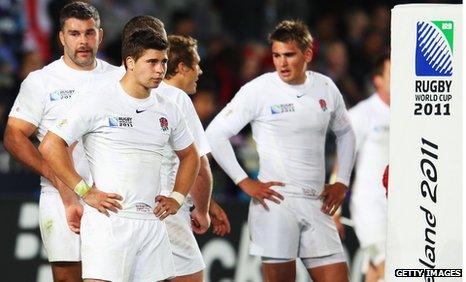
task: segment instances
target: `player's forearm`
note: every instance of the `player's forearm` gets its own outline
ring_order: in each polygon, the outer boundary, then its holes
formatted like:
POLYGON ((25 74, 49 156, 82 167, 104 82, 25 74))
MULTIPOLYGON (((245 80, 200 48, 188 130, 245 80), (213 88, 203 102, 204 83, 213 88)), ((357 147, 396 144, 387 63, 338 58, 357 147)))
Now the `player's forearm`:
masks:
POLYGON ((234 151, 229 139, 232 135, 223 129, 222 125, 214 120, 209 126, 206 131, 207 136, 212 150, 211 153, 215 160, 226 173, 233 181, 236 185, 237 184, 248 177, 246 173, 241 167, 239 163, 236 158, 234 151))
POLYGON ((177 153, 180 160, 180 163, 176 177, 174 187, 174 191, 180 193, 185 196, 187 195, 194 184, 199 171, 200 163, 199 156, 196 149, 194 145, 192 144, 180 154, 178 151, 177 153))
POLYGON ((60 180, 58 178, 57 182, 56 187, 59 192, 60 195, 63 203, 66 206, 68 206, 77 202, 78 202, 79 198, 77 194, 69 187, 60 180))
POLYGON ((192 188, 189 194, 192 196, 194 204, 196 208, 199 212, 203 213, 207 213, 209 209, 212 190, 212 185, 213 181, 209 163, 207 156, 202 156, 200 159, 200 167, 198 175, 192 188))
POLYGON ((354 165, 355 160, 356 140, 354 132, 351 127, 345 131, 340 133, 336 133, 337 139, 336 141, 337 145, 338 170, 337 174, 336 181, 341 183, 348 187, 349 185, 351 173, 354 165))
MULTIPOLYGON (((57 176, 65 185, 58 185, 57 189, 61 190, 68 189, 72 191, 77 184, 82 180, 78 173, 74 169, 72 160, 68 151, 65 141, 53 133, 50 132, 45 136, 43 141, 39 147, 40 152, 43 156, 54 172, 57 176)), ((70 195, 67 191, 63 191, 63 195, 70 195)))
POLYGON ((7 151, 18 161, 23 165, 35 173, 40 175, 48 179, 53 183, 55 182, 55 176, 53 171, 44 159, 36 147, 32 143, 30 139, 26 136, 19 130, 7 127, 4 136, 4 146, 7 151))

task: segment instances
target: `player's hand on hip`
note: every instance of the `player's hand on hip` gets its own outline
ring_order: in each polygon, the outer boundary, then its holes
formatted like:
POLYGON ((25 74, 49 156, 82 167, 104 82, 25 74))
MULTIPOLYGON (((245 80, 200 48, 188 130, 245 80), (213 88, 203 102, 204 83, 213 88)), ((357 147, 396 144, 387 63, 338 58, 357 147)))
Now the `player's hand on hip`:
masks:
POLYGON ((227 234, 229 234, 231 229, 229 220, 226 214, 223 209, 219 206, 217 202, 212 199, 211 200, 209 211, 209 213, 211 218, 212 232, 217 235, 219 236, 223 236, 227 234))
POLYGON ((323 204, 321 210, 325 213, 329 215, 333 215, 338 209, 342 203, 345 197, 346 193, 348 189, 344 184, 338 182, 333 184, 325 185, 324 191, 320 194, 319 198, 323 199, 323 204))
POLYGON ((108 216, 110 215, 109 212, 110 211, 117 213, 118 209, 122 209, 122 205, 118 202, 124 199, 120 195, 113 193, 106 193, 99 190, 94 186, 83 196, 83 200, 89 205, 95 208, 100 212, 108 216))
POLYGON ((173 198, 160 195, 158 195, 155 199, 156 203, 156 207, 154 209, 154 214, 161 220, 165 219, 168 215, 176 214, 179 208, 181 207, 179 203, 174 199, 173 198))
POLYGON ((275 191, 269 188, 272 186, 284 186, 284 184, 276 181, 272 181, 264 183, 260 181, 247 178, 238 183, 238 185, 244 192, 258 201, 259 201, 266 210, 270 210, 265 202, 265 198, 266 199, 270 200, 280 205, 280 201, 284 199, 282 195, 275 191))
POLYGON ((191 224, 193 231, 197 234, 204 234, 208 229, 210 227, 211 219, 208 213, 205 213, 199 212, 198 208, 197 210, 195 207, 191 213, 191 218, 192 224, 191 224))
POLYGON ((66 206, 65 207, 65 211, 66 215, 67 223, 71 231, 77 234, 81 233, 80 232, 80 225, 81 219, 83 212, 83 206, 78 201, 74 203, 66 206))

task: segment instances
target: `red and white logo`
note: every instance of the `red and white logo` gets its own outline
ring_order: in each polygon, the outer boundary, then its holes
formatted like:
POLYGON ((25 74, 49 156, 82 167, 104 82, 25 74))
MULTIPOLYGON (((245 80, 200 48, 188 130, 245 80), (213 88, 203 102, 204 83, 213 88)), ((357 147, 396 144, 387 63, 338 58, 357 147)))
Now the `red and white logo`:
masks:
POLYGON ((161 117, 159 120, 162 131, 167 131, 168 129, 168 121, 165 117, 161 117))
POLYGON ((326 111, 327 109, 326 101, 324 99, 320 99, 319 102, 320 106, 323 111, 326 111))

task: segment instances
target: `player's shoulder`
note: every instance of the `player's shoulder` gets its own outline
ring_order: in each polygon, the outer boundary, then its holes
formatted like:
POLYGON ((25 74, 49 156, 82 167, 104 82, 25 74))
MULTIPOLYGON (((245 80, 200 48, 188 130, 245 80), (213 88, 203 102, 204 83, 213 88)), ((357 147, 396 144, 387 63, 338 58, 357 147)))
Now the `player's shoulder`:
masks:
POLYGON ((62 59, 58 59, 46 65, 40 69, 30 72, 25 79, 25 81, 29 81, 42 82, 48 76, 52 75, 52 76, 60 72, 61 69, 63 69, 63 64, 62 59))
POLYGON ((119 71, 120 67, 113 65, 105 61, 100 59, 96 59, 97 63, 98 72, 101 73, 110 73, 119 71))
POLYGON ((159 95, 163 96, 172 101, 183 100, 189 99, 189 98, 188 94, 181 89, 177 87, 171 85, 163 81, 162 81, 158 87, 154 89, 154 92, 158 95, 159 95))
POLYGON ((154 91, 157 95, 162 96, 178 105, 179 108, 183 111, 189 112, 191 107, 193 107, 193 105, 191 99, 187 93, 181 89, 177 87, 167 84, 169 83, 162 82, 154 91))
POLYGON ((270 73, 265 73, 257 77, 243 85, 238 93, 238 94, 243 100, 245 99, 253 103, 254 101, 258 102, 268 98, 271 92, 275 90, 279 84, 278 78, 278 74, 275 72, 268 72, 270 73))
POLYGON ((151 94, 156 101, 158 108, 161 109, 166 112, 176 112, 176 113, 180 111, 179 107, 175 101, 168 95, 165 93, 166 94, 161 94, 161 92, 152 91, 151 94))
POLYGON ((110 102, 115 100, 114 94, 118 91, 118 85, 119 81, 115 79, 106 79, 108 80, 101 81, 93 87, 80 94, 75 101, 77 103, 89 105, 93 107, 98 107, 103 105, 107 105, 110 102))
POLYGON ((268 85, 276 83, 279 78, 277 72, 267 72, 255 78, 244 85, 244 86, 251 87, 259 87, 268 85))
POLYGON ((306 71, 306 75, 312 80, 314 84, 332 88, 336 87, 335 84, 332 79, 328 76, 318 72, 312 71, 306 71))

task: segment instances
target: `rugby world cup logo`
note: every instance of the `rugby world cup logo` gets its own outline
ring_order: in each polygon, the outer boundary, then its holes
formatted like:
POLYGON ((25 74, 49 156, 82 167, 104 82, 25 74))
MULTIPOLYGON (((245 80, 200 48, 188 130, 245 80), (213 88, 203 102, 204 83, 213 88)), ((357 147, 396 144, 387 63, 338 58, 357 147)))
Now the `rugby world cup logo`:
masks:
POLYGON ((453 59, 453 43, 454 25, 453 21, 417 21, 416 38, 416 76, 440 76, 447 77, 452 76, 453 71, 453 67, 452 63, 453 59))

